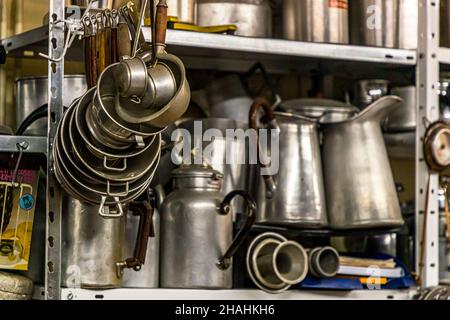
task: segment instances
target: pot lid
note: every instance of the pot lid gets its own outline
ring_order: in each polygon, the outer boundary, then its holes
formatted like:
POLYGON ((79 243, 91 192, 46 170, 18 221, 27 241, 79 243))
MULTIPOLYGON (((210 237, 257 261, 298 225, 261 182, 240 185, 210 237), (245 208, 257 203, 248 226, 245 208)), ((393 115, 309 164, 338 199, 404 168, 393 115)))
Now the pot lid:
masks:
POLYGON ((193 164, 195 165, 181 165, 179 168, 172 171, 172 177, 176 179, 177 178, 191 178, 189 177, 198 178, 207 178, 217 180, 223 179, 223 174, 218 171, 214 170, 208 165, 199 165, 193 164))
POLYGON ((297 99, 283 102, 282 107, 287 112, 303 115, 303 116, 316 119, 326 123, 333 122, 338 122, 349 118, 361 111, 356 107, 343 102, 329 99, 304 98, 302 99, 297 99), (333 115, 339 115, 339 119, 332 119, 333 115), (320 119, 325 117, 325 115, 330 115, 330 117, 326 117, 326 119, 320 119))

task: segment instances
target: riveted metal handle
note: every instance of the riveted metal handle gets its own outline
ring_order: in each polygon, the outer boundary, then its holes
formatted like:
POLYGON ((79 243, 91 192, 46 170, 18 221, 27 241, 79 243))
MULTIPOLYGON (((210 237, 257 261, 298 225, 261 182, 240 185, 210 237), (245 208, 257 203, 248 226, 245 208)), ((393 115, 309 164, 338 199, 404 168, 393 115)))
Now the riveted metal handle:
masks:
POLYGON ((106 203, 107 197, 103 196, 102 195, 101 202, 99 209, 99 215, 105 218, 119 218, 123 216, 124 214, 122 205, 118 197, 113 198, 116 204, 116 210, 112 210, 109 206, 105 205, 106 203))
POLYGON ((246 200, 247 206, 247 217, 246 221, 244 225, 237 235, 228 249, 218 262, 217 267, 222 270, 227 270, 231 266, 231 262, 232 258, 246 238, 247 238, 252 227, 256 219, 256 202, 246 191, 238 190, 237 191, 233 191, 226 196, 221 205, 220 210, 220 214, 226 215, 231 213, 231 201, 237 196, 241 196, 246 200))
POLYGON ((127 160, 125 157, 123 160, 123 167, 119 167, 119 168, 112 167, 107 164, 107 160, 108 160, 106 156, 104 158, 104 168, 113 171, 122 172, 126 170, 127 168, 127 160))

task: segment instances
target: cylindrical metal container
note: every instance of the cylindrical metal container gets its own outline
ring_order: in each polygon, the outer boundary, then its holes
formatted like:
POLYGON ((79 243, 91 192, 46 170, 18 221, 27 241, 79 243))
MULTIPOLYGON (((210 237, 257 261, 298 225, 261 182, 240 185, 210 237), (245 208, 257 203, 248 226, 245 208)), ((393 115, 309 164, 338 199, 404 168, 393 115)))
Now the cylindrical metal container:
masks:
POLYGON ((126 228, 126 222, 125 217, 110 219, 103 218, 98 213, 98 207, 85 204, 79 201, 69 197, 64 197, 63 204, 63 227, 62 232, 63 236, 62 251, 62 282, 64 286, 77 288, 98 289, 118 288, 122 286, 122 279, 118 277, 116 263, 124 260, 124 247, 126 228))
MULTIPOLYGON (((16 122, 18 128, 23 120, 38 108, 48 103, 48 77, 28 77, 24 78, 18 79, 16 83, 16 122)), ((74 99, 83 95, 87 89, 86 79, 84 75, 69 75, 64 78, 63 84, 64 88, 63 105, 69 107, 74 99)), ((24 135, 39 136, 47 136, 47 119, 41 119, 37 121, 27 129, 24 135)))
POLYGON ((283 27, 284 39, 314 42, 336 43, 347 44, 349 40, 348 13, 348 0, 335 1, 325 0, 283 0, 283 27))
MULTIPOLYGON (((187 130, 190 134, 191 143, 188 150, 193 150, 194 147, 202 147, 203 161, 207 163, 215 170, 223 174, 224 177, 221 189, 222 193, 226 194, 234 190, 248 190, 252 194, 254 190, 252 181, 256 178, 257 164, 250 164, 250 155, 249 155, 251 144, 246 137, 248 126, 244 123, 228 119, 223 119, 209 118, 209 119, 186 121, 179 124, 177 128, 187 130), (203 138, 206 132, 212 132, 213 129, 215 134, 213 141, 204 141, 203 138), (208 150, 212 150, 211 154, 208 150)), ((236 213, 243 213, 245 208, 245 200, 238 198, 233 201, 233 208, 236 213)), ((192 156, 191 162, 195 160, 197 154, 192 156)))
POLYGON ((391 90, 392 95, 398 96, 404 100, 394 111, 390 113, 384 124, 385 131, 390 132, 401 132, 414 131, 416 127, 416 86, 405 86, 403 87, 396 87, 391 90))
POLYGON ((394 48, 398 46, 398 14, 399 4, 398 0, 350 0, 350 15, 351 43, 357 45, 373 46, 394 48))
POLYGON ((270 5, 270 1, 266 0, 197 0, 197 24, 200 26, 213 26, 234 24, 238 28, 235 35, 254 37, 270 37, 272 34, 272 10, 270 5))
POLYGON ((398 20, 399 26, 398 34, 399 42, 399 48, 404 49, 417 49, 418 45, 418 9, 418 0, 399 0, 399 8, 398 12, 399 16, 398 20))
POLYGON ((168 10, 168 16, 173 17, 177 17, 180 22, 195 24, 196 8, 196 0, 167 0, 168 10))
POLYGON ((232 212, 230 202, 235 195, 244 193, 231 193, 224 198, 220 191, 222 175, 218 172, 203 166, 183 166, 173 172, 173 192, 162 201, 161 211, 161 264, 160 275, 161 287, 165 288, 208 289, 230 289, 232 285, 232 277, 231 258, 247 235, 253 223, 255 204, 253 200, 249 200, 249 217, 245 226, 234 240, 232 240, 233 229, 232 212))
MULTIPOLYGON (((323 180, 318 128, 315 121, 301 116, 285 113, 275 113, 276 122, 280 130, 278 141, 272 140, 265 152, 272 155, 271 164, 275 165, 279 160, 278 171, 270 176, 275 186, 275 190, 270 190, 271 187, 267 185, 267 177, 258 176, 259 180, 257 194, 258 214, 257 221, 262 224, 301 227, 321 228, 328 225, 323 180)), ((252 109, 252 115, 255 110, 256 103, 252 109)))
MULTIPOLYGON (((158 211, 154 208, 153 215, 153 221, 152 225, 154 233, 148 240, 145 262, 142 266, 141 270, 137 271, 130 269, 125 269, 123 279, 123 287, 128 288, 159 288, 159 274, 160 240, 160 216, 158 211)), ((137 239, 140 220, 141 219, 137 216, 128 213, 127 219, 125 253, 126 258, 134 255, 135 243, 140 240, 137 239)))
POLYGON ((318 247, 313 249, 309 250, 308 254, 309 268, 310 273, 315 277, 320 278, 333 278, 337 274, 340 265, 339 260, 339 253, 332 247, 318 247))
POLYGON ((361 80, 356 82, 354 95, 355 95, 354 100, 354 104, 361 109, 364 109, 371 104, 382 97, 388 95, 390 82, 388 80, 376 79, 371 79, 369 80, 361 80))

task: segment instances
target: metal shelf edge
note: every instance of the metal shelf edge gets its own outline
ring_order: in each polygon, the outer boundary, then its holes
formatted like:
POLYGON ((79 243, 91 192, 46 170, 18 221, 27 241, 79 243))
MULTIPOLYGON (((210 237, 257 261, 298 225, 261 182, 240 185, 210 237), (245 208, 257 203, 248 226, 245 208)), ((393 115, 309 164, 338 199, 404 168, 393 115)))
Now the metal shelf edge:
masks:
POLYGON ((96 290, 78 289, 73 289, 63 288, 61 294, 62 300, 218 300, 320 300, 410 300, 416 291, 412 289, 400 290, 372 290, 348 291, 291 290, 281 294, 275 295, 270 294, 257 290, 181 290, 159 289, 116 289, 100 291, 96 290))

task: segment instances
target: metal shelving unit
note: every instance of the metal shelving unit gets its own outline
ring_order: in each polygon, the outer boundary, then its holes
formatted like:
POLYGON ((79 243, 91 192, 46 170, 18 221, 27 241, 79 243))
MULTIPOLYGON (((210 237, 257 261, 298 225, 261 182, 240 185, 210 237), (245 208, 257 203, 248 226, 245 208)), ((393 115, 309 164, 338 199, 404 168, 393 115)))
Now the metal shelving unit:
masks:
MULTIPOLYGON (((419 50, 407 50, 299 42, 275 39, 261 39, 222 35, 169 30, 167 36, 167 42, 172 52, 181 56, 190 68, 199 68, 225 70, 245 70, 258 59, 268 66, 269 71, 279 71, 298 72, 305 61, 316 61, 352 65, 357 63, 366 65, 370 68, 381 67, 382 71, 409 68, 416 71, 418 105, 417 107, 418 119, 435 120, 439 117, 438 97, 436 91, 440 64, 450 64, 450 49, 439 48, 439 0, 419 0, 419 50)), ((260 291, 248 290, 219 291, 185 290, 154 290, 120 289, 105 291, 93 291, 77 289, 61 289, 61 202, 60 191, 52 169, 52 142, 62 111, 64 60, 49 63, 49 135, 46 143, 48 159, 47 164, 48 173, 47 186, 47 219, 46 282, 44 290, 36 295, 51 299, 199 299, 203 298, 220 300, 235 299, 409 299, 414 290, 386 291, 355 291, 351 292, 291 291, 278 296, 268 295, 260 291)), ((424 212, 428 178, 428 170, 424 162, 421 149, 425 125, 419 120, 416 138, 416 260, 419 261, 423 218, 426 213, 429 219, 426 228, 425 250, 422 287, 438 285, 438 176, 430 175, 429 201, 428 212, 424 212)), ((65 38, 63 25, 52 23, 48 26, 44 26, 20 35, 2 40, 2 44, 10 55, 18 57, 36 57, 38 52, 44 52, 48 49, 50 57, 59 58, 62 52, 65 38)), ((49 0, 49 16, 54 22, 64 16, 64 0, 49 0)), ((82 59, 81 44, 75 44, 68 53, 67 59, 82 59)), ((29 142, 32 150, 43 150, 42 140, 32 138, 29 142)), ((144 33, 148 41, 150 33, 148 29, 144 27, 144 33)), ((11 150, 15 148, 14 141, 6 145, 11 150)))
POLYGON ((47 154, 47 139, 43 137, 36 137, 14 136, 0 136, 0 147, 3 152, 9 152, 13 153, 18 152, 20 146, 24 153, 43 154, 47 154))

